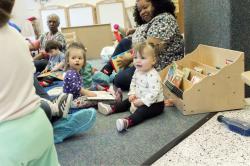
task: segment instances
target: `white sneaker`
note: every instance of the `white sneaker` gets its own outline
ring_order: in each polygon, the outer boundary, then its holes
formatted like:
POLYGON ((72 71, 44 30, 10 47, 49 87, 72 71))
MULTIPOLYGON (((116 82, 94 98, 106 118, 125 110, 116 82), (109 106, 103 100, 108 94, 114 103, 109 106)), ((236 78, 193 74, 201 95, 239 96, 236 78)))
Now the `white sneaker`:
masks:
POLYGON ((56 106, 58 114, 59 117, 63 117, 66 118, 68 114, 71 104, 71 103, 73 99, 73 95, 71 94, 62 93, 57 99, 52 102, 56 105, 56 106))
POLYGON ((98 111, 102 114, 104 115, 108 115, 112 113, 112 109, 110 105, 102 103, 103 102, 98 102, 98 111))
POLYGON ((126 126, 125 122, 126 124, 125 119, 117 119, 116 122, 116 127, 119 132, 120 132, 126 129, 127 128, 127 124, 126 126))

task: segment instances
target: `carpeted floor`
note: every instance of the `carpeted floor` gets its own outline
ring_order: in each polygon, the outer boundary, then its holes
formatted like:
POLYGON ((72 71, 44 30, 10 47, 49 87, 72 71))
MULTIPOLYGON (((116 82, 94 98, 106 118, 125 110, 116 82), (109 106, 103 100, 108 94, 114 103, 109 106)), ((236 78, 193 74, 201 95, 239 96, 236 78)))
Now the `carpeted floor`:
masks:
POLYGON ((89 131, 83 134, 80 134, 64 141, 63 143, 56 145, 57 150, 60 162, 62 166, 74 166, 97 165, 140 165, 149 159, 163 148, 206 116, 208 114, 203 114, 188 116, 184 116, 174 107, 172 108, 165 108, 165 112, 161 115, 132 128, 123 133, 119 133, 116 131, 115 122, 117 118, 123 117, 129 114, 129 112, 110 115, 111 116, 104 116, 98 113, 97 116, 97 120, 93 128, 89 131))
MULTIPOLYGON (((105 116, 98 113, 96 122, 93 128, 88 132, 77 135, 66 140, 62 143, 56 145, 59 159, 62 166, 67 166, 112 165, 133 165, 150 164, 160 157, 170 149, 181 141, 185 137, 206 121, 208 114, 203 114, 188 116, 184 116, 174 107, 165 108, 164 114, 146 121, 139 125, 129 129, 123 133, 118 133, 116 130, 115 122, 117 118, 124 117, 129 114, 129 112, 110 115, 111 116, 105 116)), ((101 60, 89 61, 94 66, 99 69, 101 69, 101 60)))

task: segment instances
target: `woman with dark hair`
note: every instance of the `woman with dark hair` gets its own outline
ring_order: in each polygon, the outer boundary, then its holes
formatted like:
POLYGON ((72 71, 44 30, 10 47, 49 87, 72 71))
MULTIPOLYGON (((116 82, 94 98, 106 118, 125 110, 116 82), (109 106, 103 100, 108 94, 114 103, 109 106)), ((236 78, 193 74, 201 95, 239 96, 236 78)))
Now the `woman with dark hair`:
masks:
POLYGON ((7 24, 9 20, 10 16, 15 0, 0 0, 0 48, 1 52, 0 57, 0 80, 1 84, 0 89, 0 156, 1 165, 11 166, 22 165, 59 165, 53 138, 53 129, 49 121, 44 112, 40 107, 40 98, 35 94, 35 90, 33 84, 33 74, 35 70, 30 54, 27 44, 21 34, 7 24))
MULTIPOLYGON (((115 50, 112 56, 115 56, 127 50, 131 49, 132 45, 138 43, 146 41, 158 46, 158 50, 157 61, 155 65, 156 70, 159 71, 163 69, 173 61, 181 59, 184 55, 184 43, 182 35, 181 35, 176 21, 175 14, 175 6, 171 0, 137 0, 134 11, 134 18, 137 25, 137 29, 129 29, 126 33, 127 35, 131 35, 131 37, 124 38, 118 45, 115 50)), ((114 85, 124 90, 128 90, 133 74, 135 70, 135 67, 128 67, 131 62, 133 61, 133 57, 122 56, 118 63, 120 67, 124 67, 125 69, 117 74, 114 79, 114 85)), ((110 62, 103 67, 102 72, 108 75, 112 74, 113 68, 110 62)))

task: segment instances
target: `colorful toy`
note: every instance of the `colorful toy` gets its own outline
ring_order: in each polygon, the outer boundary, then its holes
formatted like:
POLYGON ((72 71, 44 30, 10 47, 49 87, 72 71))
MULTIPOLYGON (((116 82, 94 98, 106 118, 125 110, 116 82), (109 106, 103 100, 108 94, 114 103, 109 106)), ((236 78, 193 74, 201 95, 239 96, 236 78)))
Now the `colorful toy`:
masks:
POLYGON ((117 41, 120 42, 120 40, 126 36, 124 29, 119 26, 118 24, 114 24, 113 29, 114 27, 114 35, 117 41))

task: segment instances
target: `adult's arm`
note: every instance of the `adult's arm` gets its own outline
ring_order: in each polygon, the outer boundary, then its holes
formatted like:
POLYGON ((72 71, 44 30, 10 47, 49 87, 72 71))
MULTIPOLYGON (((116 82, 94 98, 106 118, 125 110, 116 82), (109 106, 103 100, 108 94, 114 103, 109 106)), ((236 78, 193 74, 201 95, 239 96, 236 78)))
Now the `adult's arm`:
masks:
POLYGON ((134 33, 136 29, 134 28, 130 28, 126 30, 126 36, 128 36, 134 33))

